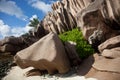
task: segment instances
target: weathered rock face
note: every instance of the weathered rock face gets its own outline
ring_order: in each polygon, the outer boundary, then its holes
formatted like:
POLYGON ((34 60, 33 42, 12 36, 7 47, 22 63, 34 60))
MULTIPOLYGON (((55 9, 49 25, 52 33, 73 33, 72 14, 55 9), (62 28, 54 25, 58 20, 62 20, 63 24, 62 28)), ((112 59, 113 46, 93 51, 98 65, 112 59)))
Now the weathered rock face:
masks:
POLYGON ((62 2, 63 2, 65 6, 64 6, 66 10, 70 12, 75 18, 77 14, 77 13, 81 11, 87 7, 90 3, 94 1, 95 0, 62 0, 62 2))
POLYGON ((89 77, 93 77, 98 79, 99 80, 119 80, 120 78, 120 67, 119 69, 120 63, 120 49, 119 51, 120 43, 120 38, 119 40, 120 34, 120 14, 120 1, 118 0, 115 1, 111 0, 94 0, 94 2, 91 2, 87 7, 83 9, 78 13, 76 18, 77 20, 77 24, 80 29, 81 29, 86 40, 95 47, 97 48, 98 46, 99 51, 101 56, 94 56, 94 55, 90 58, 91 66, 87 67, 88 66, 87 63, 88 63, 87 61, 85 62, 86 64, 82 64, 80 68, 80 72, 83 72, 83 74, 88 76, 89 74, 89 77), (86 68, 85 67, 85 65, 88 71, 82 70, 82 67, 86 68))
POLYGON ((76 27, 76 23, 75 19, 72 14, 67 11, 64 7, 64 3, 63 3, 59 1, 57 2, 52 5, 53 11, 54 12, 49 12, 45 18, 43 20, 43 24, 46 31, 47 29, 47 32, 51 32, 51 31, 60 34, 58 33, 62 33, 66 31, 71 30, 75 27, 76 27))
MULTIPOLYGON (((120 16, 119 13, 120 8, 118 4, 120 4, 120 3, 118 3, 120 1, 116 0, 115 2, 111 0, 102 0, 98 1, 96 0, 93 2, 84 9, 78 13, 77 17, 77 21, 78 25, 81 29, 86 40, 88 40, 91 35, 94 34, 94 31, 97 30, 104 32, 100 35, 102 36, 101 41, 98 45, 96 42, 95 46, 96 44, 97 46, 102 42, 106 40, 119 34, 119 27, 120 25, 117 25, 120 23, 119 21, 119 17, 117 16, 120 16), (115 6, 117 7, 117 11, 115 13, 114 11, 115 6), (112 6, 112 2, 114 3, 112 6), (117 4, 116 6, 115 3, 117 3, 117 4)), ((94 44, 94 41, 98 40, 99 41, 97 38, 98 37, 93 37, 96 39, 92 40, 94 44)), ((93 35, 96 36, 98 35, 93 35)))
POLYGON ((52 7, 53 11, 48 13, 43 20, 43 24, 45 29, 47 33, 53 31, 51 32, 59 33, 57 34, 62 33, 64 32, 72 29, 76 27, 77 27, 76 20, 77 13, 81 11, 85 8, 92 2, 95 0, 61 0, 63 1, 58 1, 53 4, 52 7))
POLYGON ((118 30, 119 29, 120 31, 120 18, 119 20, 120 12, 120 1, 119 0, 113 1, 115 0, 105 0, 104 3, 105 7, 104 5, 103 9, 101 9, 102 14, 103 12, 103 16, 106 20, 107 23, 108 21, 108 25, 111 26, 112 29, 118 30))
POLYGON ((60 73, 67 73, 65 72, 69 71, 70 67, 69 61, 67 55, 66 55, 64 47, 62 43, 56 34, 52 33, 50 33, 44 37, 29 47, 17 53, 14 58, 16 63, 22 68, 26 68, 30 66, 34 67, 36 69, 43 70, 47 70, 49 74, 53 74, 56 70, 57 71, 60 73))

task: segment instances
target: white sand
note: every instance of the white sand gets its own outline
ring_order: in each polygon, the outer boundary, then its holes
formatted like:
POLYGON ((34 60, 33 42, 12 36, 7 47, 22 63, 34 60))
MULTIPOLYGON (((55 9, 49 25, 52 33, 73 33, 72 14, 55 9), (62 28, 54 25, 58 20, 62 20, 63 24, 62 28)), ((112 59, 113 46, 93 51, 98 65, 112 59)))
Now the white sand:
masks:
POLYGON ((69 77, 66 77, 62 78, 64 77, 52 76, 36 76, 26 77, 25 78, 24 73, 32 69, 31 67, 26 69, 22 69, 16 66, 17 67, 13 67, 10 71, 7 76, 2 79, 3 80, 96 80, 98 79, 90 78, 85 79, 85 77, 83 76, 79 76, 75 74, 73 74, 73 75, 69 77))

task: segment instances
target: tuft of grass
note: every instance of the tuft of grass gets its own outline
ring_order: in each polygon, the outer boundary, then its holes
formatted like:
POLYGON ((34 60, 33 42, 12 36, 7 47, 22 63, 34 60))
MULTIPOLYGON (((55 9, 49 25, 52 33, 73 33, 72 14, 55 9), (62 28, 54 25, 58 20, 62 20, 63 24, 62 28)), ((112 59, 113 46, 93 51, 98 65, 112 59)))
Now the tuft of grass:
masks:
POLYGON ((83 37, 82 32, 77 29, 73 29, 72 31, 68 31, 59 35, 60 39, 64 42, 68 41, 72 41, 77 43, 76 48, 76 50, 80 58, 83 59, 89 56, 94 53, 94 49, 91 47, 92 46, 88 44, 86 40, 85 42, 85 39, 83 37))

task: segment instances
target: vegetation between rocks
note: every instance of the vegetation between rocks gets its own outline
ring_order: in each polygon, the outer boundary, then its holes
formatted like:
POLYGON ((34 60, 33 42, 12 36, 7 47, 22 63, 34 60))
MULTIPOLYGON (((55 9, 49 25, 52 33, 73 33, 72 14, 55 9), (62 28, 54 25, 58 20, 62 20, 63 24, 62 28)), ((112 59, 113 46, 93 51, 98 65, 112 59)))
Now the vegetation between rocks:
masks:
POLYGON ((72 31, 68 31, 59 35, 60 39, 64 42, 68 41, 72 41, 77 43, 76 48, 77 53, 78 52, 80 58, 83 59, 89 56, 94 53, 94 49, 91 47, 92 46, 88 44, 86 40, 85 42, 85 39, 83 37, 82 32, 77 29, 73 29, 72 31))

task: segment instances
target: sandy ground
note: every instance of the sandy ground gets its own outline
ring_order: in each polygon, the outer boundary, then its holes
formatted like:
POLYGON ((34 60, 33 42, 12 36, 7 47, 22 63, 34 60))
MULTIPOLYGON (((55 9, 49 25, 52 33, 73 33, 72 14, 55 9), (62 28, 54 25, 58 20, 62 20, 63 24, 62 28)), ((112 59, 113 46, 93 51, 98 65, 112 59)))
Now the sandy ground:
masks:
POLYGON ((54 76, 47 76, 49 75, 41 76, 34 76, 28 77, 24 76, 24 73, 32 69, 32 67, 26 69, 22 69, 16 66, 17 67, 13 67, 10 71, 9 73, 8 71, 8 75, 3 78, 2 80, 96 80, 98 79, 91 78, 87 78, 87 79, 83 76, 79 76, 75 74, 70 75, 72 76, 66 77, 61 77, 60 75, 58 76, 52 75, 54 76))

